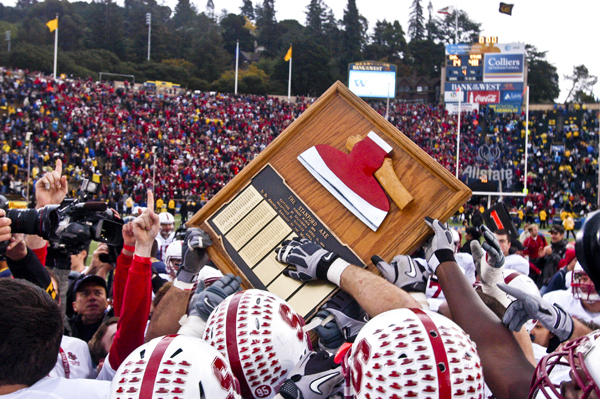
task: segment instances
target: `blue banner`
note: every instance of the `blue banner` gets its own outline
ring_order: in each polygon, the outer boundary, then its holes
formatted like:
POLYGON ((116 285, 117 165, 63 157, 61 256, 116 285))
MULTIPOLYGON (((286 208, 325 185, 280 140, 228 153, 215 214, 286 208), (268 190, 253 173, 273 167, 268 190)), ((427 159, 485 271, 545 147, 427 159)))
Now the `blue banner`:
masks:
POLYGON ((516 90, 514 91, 502 91, 500 97, 500 102, 504 103, 507 102, 516 102, 521 103, 523 100, 523 92, 521 91, 516 90))
POLYGON ((501 54, 495 53, 493 54, 485 54, 484 67, 484 82, 523 82, 524 62, 524 54, 501 54))
POLYGON ((500 103, 498 104, 489 104, 486 106, 490 109, 492 109, 497 113, 521 113, 521 105, 517 103, 500 103))
POLYGON ((459 88, 463 91, 518 91, 522 92, 524 87, 523 83, 516 82, 496 83, 472 83, 454 82, 449 83, 445 83, 444 92, 455 91, 459 88))

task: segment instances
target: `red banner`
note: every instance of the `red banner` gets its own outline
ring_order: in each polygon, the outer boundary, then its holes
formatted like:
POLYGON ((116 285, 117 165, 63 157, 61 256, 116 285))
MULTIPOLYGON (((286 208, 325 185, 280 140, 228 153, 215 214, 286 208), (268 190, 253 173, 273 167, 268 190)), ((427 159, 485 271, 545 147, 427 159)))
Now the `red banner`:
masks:
POLYGON ((500 91, 470 91, 468 97, 468 102, 473 103, 483 104, 498 103, 500 102, 500 91))

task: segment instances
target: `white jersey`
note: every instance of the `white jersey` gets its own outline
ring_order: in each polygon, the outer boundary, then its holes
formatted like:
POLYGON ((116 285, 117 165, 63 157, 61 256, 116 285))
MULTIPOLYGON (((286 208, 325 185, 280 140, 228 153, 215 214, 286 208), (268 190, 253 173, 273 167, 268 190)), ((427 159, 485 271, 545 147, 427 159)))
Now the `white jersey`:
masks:
POLYGON ((61 377, 71 379, 85 378, 92 379, 96 377, 96 372, 93 365, 87 342, 80 339, 67 336, 63 336, 62 338, 59 352, 55 366, 48 375, 50 377, 61 377))
POLYGON ((105 399, 110 397, 110 391, 111 381, 101 381, 90 379, 68 379, 57 377, 45 377, 30 387, 24 388, 13 393, 5 395, 0 395, 0 399, 79 399, 83 397, 87 399, 105 399))
MULTIPOLYGON (((445 296, 435 275, 431 274, 427 282, 426 290, 425 294, 431 311, 437 312, 439 310, 439 306, 445 301, 445 296)), ((470 254, 462 253, 457 253, 455 256, 456 261, 460 269, 466 276, 468 281, 472 284, 475 282, 475 267, 473 259, 470 254)), ((412 259, 427 268, 425 259, 416 258, 412 259)))
POLYGON ((166 252, 168 245, 172 243, 174 241, 175 237, 175 232, 173 231, 167 238, 163 238, 163 237, 160 233, 156 236, 156 240, 158 244, 158 248, 156 256, 156 258, 164 262, 165 261, 164 256, 166 252))
POLYGON ((504 268, 507 269, 515 270, 527 276, 529 275, 530 268, 529 263, 525 258, 520 255, 516 254, 512 254, 505 257, 505 261, 504 268))
POLYGON ((571 315, 581 320, 587 321, 591 321, 597 324, 600 324, 600 313, 596 313, 590 312, 583 307, 581 300, 575 298, 571 290, 560 290, 547 293, 542 298, 552 304, 557 304, 571 315))

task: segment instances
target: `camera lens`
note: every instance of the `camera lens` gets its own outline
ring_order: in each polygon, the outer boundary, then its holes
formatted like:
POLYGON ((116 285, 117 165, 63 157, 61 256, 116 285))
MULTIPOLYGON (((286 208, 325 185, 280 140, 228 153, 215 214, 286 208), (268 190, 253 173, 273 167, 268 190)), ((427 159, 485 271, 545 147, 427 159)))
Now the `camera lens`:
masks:
POLYGON ((39 217, 40 214, 38 210, 34 209, 9 209, 6 215, 11 221, 11 233, 19 233, 37 235, 42 235, 39 217))

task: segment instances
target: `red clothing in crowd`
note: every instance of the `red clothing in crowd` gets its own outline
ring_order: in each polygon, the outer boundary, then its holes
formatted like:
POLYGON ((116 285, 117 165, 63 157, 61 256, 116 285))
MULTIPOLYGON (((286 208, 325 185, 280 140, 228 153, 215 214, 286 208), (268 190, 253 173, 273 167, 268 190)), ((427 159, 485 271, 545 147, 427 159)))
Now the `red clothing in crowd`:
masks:
POLYGON ((525 248, 524 253, 525 255, 529 255, 530 259, 537 259, 539 256, 539 250, 547 245, 546 239, 542 235, 538 235, 535 239, 531 236, 526 239, 524 243, 525 248))

